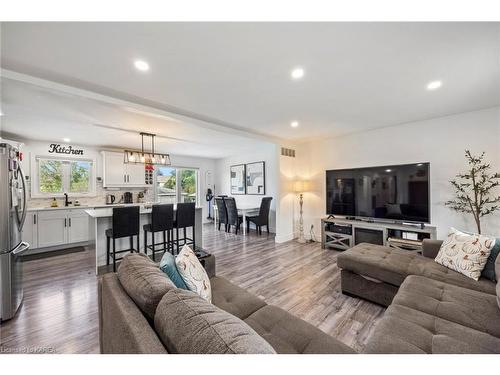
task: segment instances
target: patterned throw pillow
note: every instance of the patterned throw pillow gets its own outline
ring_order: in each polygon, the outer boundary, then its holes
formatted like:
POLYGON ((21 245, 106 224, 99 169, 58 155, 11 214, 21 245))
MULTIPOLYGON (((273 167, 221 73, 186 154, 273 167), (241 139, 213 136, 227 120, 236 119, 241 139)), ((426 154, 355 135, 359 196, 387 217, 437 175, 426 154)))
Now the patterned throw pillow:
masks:
POLYGON ((189 246, 185 245, 175 259, 177 269, 183 279, 189 290, 196 293, 206 300, 211 303, 211 286, 209 278, 205 270, 193 251, 189 246))
POLYGON ((481 272, 485 266, 491 251, 495 243, 495 238, 490 236, 463 233, 451 227, 449 233, 443 243, 435 259, 436 262, 444 266, 467 276, 477 281, 481 275, 481 272))

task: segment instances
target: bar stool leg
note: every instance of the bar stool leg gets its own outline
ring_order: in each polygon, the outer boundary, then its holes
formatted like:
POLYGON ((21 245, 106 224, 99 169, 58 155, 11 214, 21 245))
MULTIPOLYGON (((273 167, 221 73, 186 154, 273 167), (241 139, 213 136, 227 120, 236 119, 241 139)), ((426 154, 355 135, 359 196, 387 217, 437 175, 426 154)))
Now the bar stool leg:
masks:
POLYGON ((140 240, 139 236, 140 230, 137 234, 137 253, 140 253, 140 240))
POLYGON ((147 232, 148 231, 144 230, 144 252, 147 256, 147 232))
POLYGON ((116 255, 115 251, 116 247, 116 243, 115 243, 116 241, 114 237, 112 241, 113 243, 113 249, 112 247, 113 255, 113 272, 116 272, 116 255))
POLYGON ((107 237, 107 250, 106 265, 109 266, 110 250, 110 237, 107 237))
POLYGON ((153 260, 155 260, 156 253, 155 252, 155 233, 156 232, 152 231, 152 246, 153 260))
POLYGON ((130 249, 130 253, 133 253, 134 249, 133 251, 133 236, 130 236, 129 239, 130 249))
POLYGON ((179 254, 179 230, 180 229, 176 228, 176 240, 177 254, 179 254))
POLYGON ((196 250, 195 239, 195 226, 193 223, 192 230, 192 236, 193 246, 193 250, 196 250))
POLYGON ((167 249, 166 235, 166 231, 164 229, 163 234, 163 252, 165 253, 167 249))

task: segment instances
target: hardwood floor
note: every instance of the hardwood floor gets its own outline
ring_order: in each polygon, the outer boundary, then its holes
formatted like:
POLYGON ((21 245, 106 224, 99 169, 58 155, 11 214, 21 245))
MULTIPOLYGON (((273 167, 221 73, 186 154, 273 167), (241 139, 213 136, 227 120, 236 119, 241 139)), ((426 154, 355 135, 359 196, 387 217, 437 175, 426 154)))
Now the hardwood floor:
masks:
MULTIPOLYGON (((205 249, 216 255, 217 274, 227 278, 238 285, 265 299, 267 303, 276 305, 307 321, 359 351, 364 347, 367 338, 382 315, 385 309, 377 305, 340 294, 340 274, 336 264, 336 258, 339 252, 321 249, 319 244, 301 244, 294 242, 275 244, 273 235, 257 236, 252 230, 248 236, 228 234, 214 230, 212 225, 206 225, 203 232, 205 249)), ((0 353, 33 351, 51 353, 98 353, 97 279, 94 273, 94 251, 89 248, 79 248, 48 257, 31 259, 25 263, 25 295, 23 305, 14 319, 2 323, 0 327, 0 353)))

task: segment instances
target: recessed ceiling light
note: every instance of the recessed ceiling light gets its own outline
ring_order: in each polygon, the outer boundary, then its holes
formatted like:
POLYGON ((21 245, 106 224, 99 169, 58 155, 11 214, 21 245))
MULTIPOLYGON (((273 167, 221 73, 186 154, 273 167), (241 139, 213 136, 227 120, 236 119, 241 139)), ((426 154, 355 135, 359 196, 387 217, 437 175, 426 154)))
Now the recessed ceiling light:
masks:
POLYGON ((292 121, 290 125, 291 125, 291 127, 295 128, 299 126, 299 122, 297 121, 292 121))
POLYGON ((392 169, 386 169, 385 171, 389 173, 390 172, 392 172, 392 169))
POLYGON ((300 67, 296 67, 291 71, 291 75, 292 79, 297 80, 301 79, 304 75, 304 69, 300 67))
POLYGON ((417 166, 422 166, 424 164, 422 163, 418 163, 417 166))
POLYGON ((438 80, 436 81, 432 81, 427 84, 427 90, 434 90, 438 89, 442 86, 442 82, 438 80))
POLYGON ((149 65, 146 61, 140 60, 136 60, 134 63, 135 68, 139 70, 144 72, 149 70, 150 69, 149 65))
POLYGON ((71 141, 69 138, 63 138, 63 142, 68 143, 71 141))

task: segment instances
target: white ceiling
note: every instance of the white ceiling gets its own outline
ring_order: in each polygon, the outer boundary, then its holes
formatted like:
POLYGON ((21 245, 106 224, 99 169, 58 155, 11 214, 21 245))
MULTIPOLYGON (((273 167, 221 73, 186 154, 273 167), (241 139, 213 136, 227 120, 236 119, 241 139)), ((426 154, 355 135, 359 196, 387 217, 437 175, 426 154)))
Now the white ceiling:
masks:
POLYGON ((500 105, 500 23, 4 23, 2 31, 2 67, 15 71, 94 91, 150 104, 230 128, 292 140, 301 140, 329 135, 338 135, 500 105), (137 57, 148 61, 152 69, 147 73, 136 72, 132 63, 137 57), (305 76, 299 83, 290 80, 290 70, 297 64, 305 68, 305 76), (427 82, 439 79, 444 83, 441 89, 430 92, 425 89, 427 82), (301 125, 295 129, 290 128, 291 120, 298 120, 301 125))
MULTIPOLYGON (((1 131, 5 135, 20 139, 29 139, 62 142, 64 138, 69 138, 73 144, 115 148, 117 147, 133 149, 141 148, 140 131, 148 132, 157 134, 155 150, 172 154, 219 158, 244 152, 250 152, 260 145, 262 141, 239 135, 215 130, 157 112, 148 111, 136 106, 99 100, 92 98, 3 77, 1 81, 2 103, 1 131)), ((150 143, 145 144, 149 149, 150 143)))

